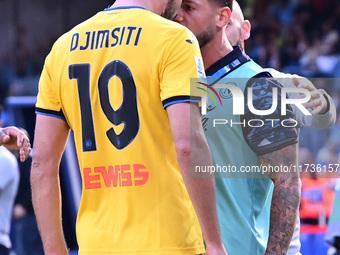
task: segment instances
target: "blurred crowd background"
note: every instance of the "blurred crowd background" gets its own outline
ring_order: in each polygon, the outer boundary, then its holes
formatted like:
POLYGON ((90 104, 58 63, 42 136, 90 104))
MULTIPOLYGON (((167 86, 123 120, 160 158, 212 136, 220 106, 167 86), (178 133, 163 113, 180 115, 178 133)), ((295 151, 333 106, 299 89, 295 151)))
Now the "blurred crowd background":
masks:
MULTIPOLYGON (((251 37, 246 43, 246 49, 249 56, 263 67, 270 67, 290 73, 296 73, 308 77, 335 77, 340 71, 340 63, 339 59, 340 53, 340 2, 336 0, 275 0, 271 1, 259 0, 239 0, 246 18, 250 20, 252 25, 252 32, 251 37)), ((40 75, 45 57, 50 50, 53 43, 59 36, 90 16, 112 4, 113 0, 98 1, 62 0, 58 1, 34 0, 30 1, 16 0, 0 0, 0 85, 3 95, 21 95, 34 94, 36 90, 36 83, 28 79, 34 79, 40 75), (23 86, 19 80, 25 80, 29 85, 23 86)), ((340 90, 335 86, 330 86, 329 90, 340 90)))
MULTIPOLYGON (((252 31, 250 39, 246 41, 245 47, 247 53, 252 59, 263 67, 271 67, 288 73, 297 74, 313 79, 314 85, 318 88, 323 88, 332 96, 339 113, 340 109, 340 83, 338 79, 340 72, 340 0, 238 0, 246 17, 252 23, 252 31)), ((83 21, 99 11, 111 5, 114 1, 104 0, 100 1, 68 0, 53 1, 49 0, 0 0, 0 105, 3 105, 6 99, 11 96, 36 96, 39 77, 46 57, 56 39, 77 24, 83 21)), ((334 185, 339 174, 340 170, 329 178, 322 178, 316 172, 305 177, 301 208, 302 224, 308 224, 325 225, 331 212, 334 195, 334 185)), ((300 135, 300 163, 339 164, 340 146, 340 114, 337 121, 333 127, 323 130, 317 130, 302 128, 300 135)), ((2 116, 6 120, 6 113, 2 116)))

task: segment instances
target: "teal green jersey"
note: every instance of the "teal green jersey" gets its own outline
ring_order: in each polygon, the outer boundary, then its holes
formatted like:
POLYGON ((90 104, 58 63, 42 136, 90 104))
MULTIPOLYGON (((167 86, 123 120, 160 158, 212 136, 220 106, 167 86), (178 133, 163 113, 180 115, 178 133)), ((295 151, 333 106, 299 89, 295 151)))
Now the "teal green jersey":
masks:
MULTIPOLYGON (((258 156, 284 147, 297 142, 297 134, 295 128, 283 128, 275 123, 266 123, 262 127, 252 128, 247 118, 250 114, 245 110, 245 115, 238 115, 233 113, 233 100, 239 100, 226 89, 217 87, 216 84, 232 84, 245 94, 250 82, 254 93, 253 100, 255 109, 265 109, 263 102, 273 103, 268 99, 272 97, 267 95, 266 90, 271 90, 273 85, 265 80, 271 76, 237 48, 205 71, 209 82, 215 89, 221 100, 217 104, 209 97, 207 103, 207 114, 202 116, 203 127, 212 153, 216 172, 216 189, 218 217, 223 241, 229 255, 263 255, 266 249, 269 235, 271 199, 274 185, 267 175, 258 170, 262 168, 258 156), (261 80, 249 80, 253 77, 266 77, 261 80), (217 81, 220 77, 224 80, 217 81)), ((272 117, 281 118, 277 110, 272 117)), ((264 116, 253 116, 257 119, 262 120, 264 116)), ((247 98, 245 98, 245 108, 247 108, 247 98)))

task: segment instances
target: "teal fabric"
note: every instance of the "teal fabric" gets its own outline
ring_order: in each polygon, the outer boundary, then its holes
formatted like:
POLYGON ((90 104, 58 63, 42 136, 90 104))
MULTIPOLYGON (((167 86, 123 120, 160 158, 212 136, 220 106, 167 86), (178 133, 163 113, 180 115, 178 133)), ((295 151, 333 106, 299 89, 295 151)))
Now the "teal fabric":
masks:
MULTIPOLYGON (((259 167, 260 163, 256 154, 249 146, 244 138, 241 125, 236 124, 231 127, 230 122, 236 123, 240 123, 240 115, 233 115, 233 97, 229 96, 221 96, 222 106, 214 103, 212 98, 208 98, 208 108, 207 115, 202 116, 206 136, 213 156, 215 169, 217 171, 231 165, 236 173, 222 172, 215 173, 216 179, 216 190, 218 215, 223 241, 229 255, 263 255, 266 249, 269 232, 270 213, 270 209, 273 186, 272 182, 267 176, 261 176, 261 173, 241 173, 241 168, 255 166, 259 167), (213 119, 221 119, 228 120, 227 124, 214 126, 213 119)), ((252 61, 248 61, 231 72, 222 80, 216 84, 225 84, 232 83, 243 91, 245 90, 246 84, 249 79, 259 73, 263 72, 262 68, 252 61)), ((224 88, 218 89, 215 84, 216 91, 221 95, 225 94, 225 91, 220 91, 224 88)), ((208 76, 208 84, 211 81, 208 76)))

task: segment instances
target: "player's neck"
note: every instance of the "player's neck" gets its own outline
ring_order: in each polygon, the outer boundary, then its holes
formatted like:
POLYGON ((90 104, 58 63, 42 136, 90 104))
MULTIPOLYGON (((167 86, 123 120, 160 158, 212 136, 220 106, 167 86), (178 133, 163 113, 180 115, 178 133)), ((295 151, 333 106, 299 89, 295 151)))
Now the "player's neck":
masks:
POLYGON ((205 70, 208 68, 217 61, 219 60, 231 52, 233 49, 226 36, 219 36, 217 33, 214 38, 211 41, 201 48, 201 52, 203 59, 205 70))
POLYGON ((158 6, 159 5, 155 4, 155 1, 151 1, 135 0, 116 0, 116 2, 110 7, 114 8, 116 7, 133 6, 137 6, 145 8, 148 10, 157 14, 160 14, 160 11, 158 10, 158 6))

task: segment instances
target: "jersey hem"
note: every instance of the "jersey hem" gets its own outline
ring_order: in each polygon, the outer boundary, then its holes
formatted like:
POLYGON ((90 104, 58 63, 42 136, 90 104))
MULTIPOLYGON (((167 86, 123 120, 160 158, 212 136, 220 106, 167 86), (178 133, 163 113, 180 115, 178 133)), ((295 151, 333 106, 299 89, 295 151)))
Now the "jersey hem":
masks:
POLYGON ((182 255, 204 254, 205 250, 206 249, 202 246, 194 248, 178 249, 175 248, 171 249, 172 248, 166 249, 140 250, 120 251, 111 251, 105 250, 101 251, 95 250, 92 251, 88 250, 84 250, 86 251, 79 250, 79 255, 88 255, 101 254, 114 255, 119 254, 132 255, 136 254, 141 255, 171 255, 175 254, 182 255))
POLYGON ((265 154, 273 152, 277 150, 279 150, 288 146, 298 143, 298 138, 294 138, 296 139, 288 141, 285 140, 280 143, 275 143, 275 147, 273 147, 273 145, 264 146, 264 148, 260 150, 258 149, 255 151, 256 155, 260 156, 265 154))
POLYGON ((62 111, 60 109, 59 113, 58 111, 48 110, 40 108, 37 107, 35 113, 38 114, 47 116, 54 117, 64 120, 66 123, 66 119, 62 111))
POLYGON ((147 10, 146 8, 139 6, 119 6, 121 7, 117 7, 107 8, 103 10, 105 11, 109 11, 123 9, 142 9, 147 10))
POLYGON ((199 103, 201 102, 201 98, 200 97, 190 96, 174 96, 176 97, 171 97, 162 101, 164 109, 169 106, 173 104, 187 102, 192 102, 199 103))

